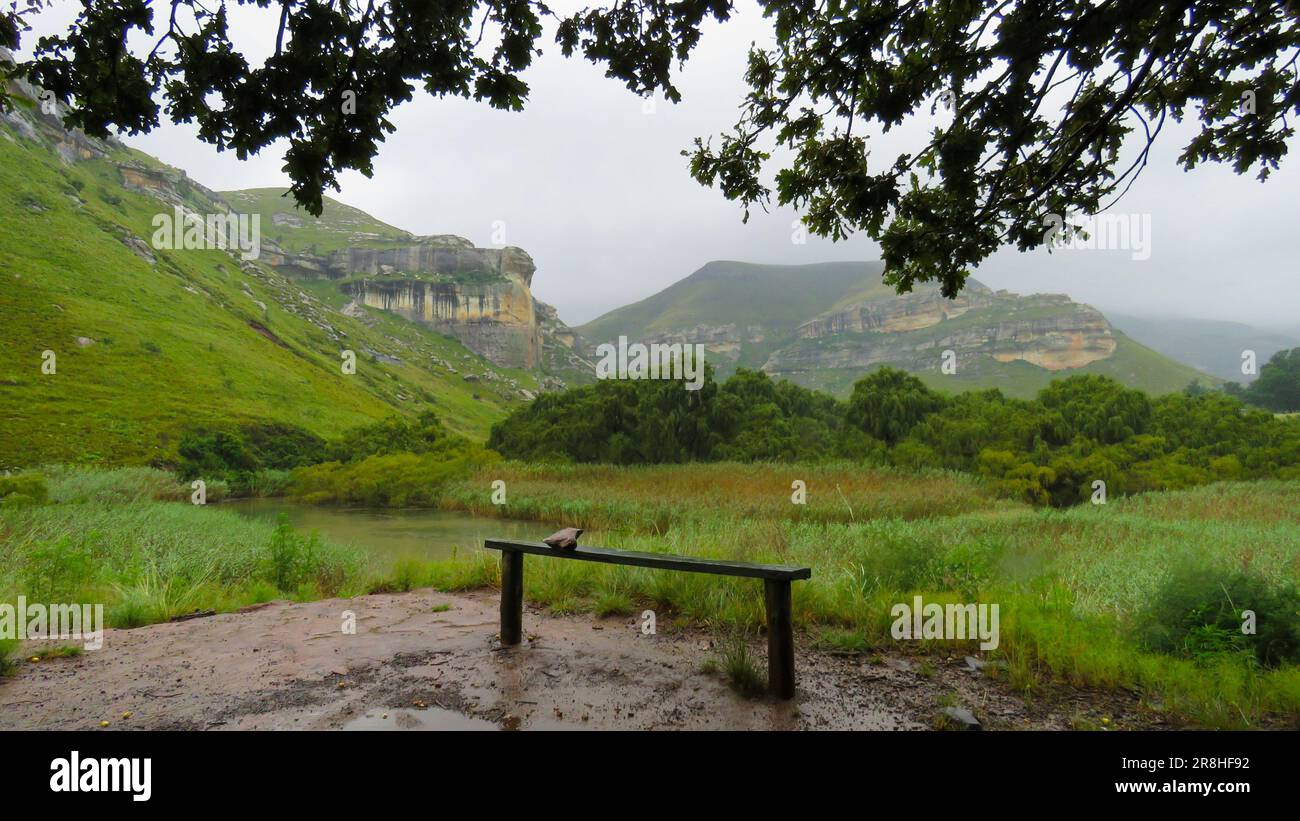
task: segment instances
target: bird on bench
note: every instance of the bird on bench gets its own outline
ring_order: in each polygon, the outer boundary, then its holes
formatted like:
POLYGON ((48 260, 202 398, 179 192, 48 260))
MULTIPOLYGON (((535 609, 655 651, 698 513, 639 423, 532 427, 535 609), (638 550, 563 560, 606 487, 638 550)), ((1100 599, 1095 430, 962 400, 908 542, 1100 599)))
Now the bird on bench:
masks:
POLYGON ((582 529, 570 527, 559 530, 542 541, 551 548, 566 550, 571 550, 577 547, 577 539, 585 531, 582 529))

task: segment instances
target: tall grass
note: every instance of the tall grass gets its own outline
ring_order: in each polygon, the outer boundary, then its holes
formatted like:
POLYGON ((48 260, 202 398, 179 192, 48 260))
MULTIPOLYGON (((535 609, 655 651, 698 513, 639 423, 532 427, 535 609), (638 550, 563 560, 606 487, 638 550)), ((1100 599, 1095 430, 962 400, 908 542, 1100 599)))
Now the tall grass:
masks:
POLYGON ((608 465, 541 465, 507 462, 486 467, 469 478, 451 483, 443 491, 442 506, 491 515, 563 522, 591 529, 662 532, 682 522, 711 519, 720 511, 737 518, 849 524, 884 517, 908 519, 978 512, 991 513, 1021 509, 1020 504, 999 498, 977 477, 946 471, 913 472, 849 463, 806 464, 712 463, 624 467, 608 465), (505 481, 507 504, 495 505, 491 498, 491 482, 505 481), (807 490, 804 504, 793 502, 795 480, 803 482, 807 490))
MULTIPOLYGON (((1269 670, 1243 654, 1160 653, 1141 638, 1140 621, 1158 602, 1169 599, 1173 569, 1195 567, 1215 578, 1244 573, 1256 581, 1246 589, 1280 589, 1300 577, 1300 530, 1291 514, 1277 511, 1300 494, 1300 483, 1268 482, 1216 485, 1170 494, 1152 494, 1062 511, 1036 510, 983 498, 977 485, 940 474, 914 477, 832 468, 817 470, 771 466, 689 466, 651 469, 602 467, 556 468, 503 465, 458 489, 457 503, 474 511, 534 516, 592 528, 584 543, 711 557, 810 565, 814 578, 794 586, 795 619, 836 646, 867 648, 890 644, 890 607, 920 593, 927 601, 1000 603, 1001 647, 1013 685, 1028 692, 1058 683, 1108 688, 1139 687, 1160 707, 1209 726, 1252 726, 1262 721, 1300 721, 1300 670, 1292 663, 1269 670), (807 476, 809 508, 792 507, 786 487, 787 472, 807 476), (503 511, 489 503, 492 477, 506 481, 508 504, 503 511), (827 493, 828 479, 845 493, 827 493)), ((677 613, 729 632, 762 624, 761 586, 740 580, 572 562, 532 560, 525 575, 528 600, 571 611, 634 611, 644 606, 677 613)), ((1285 629, 1300 631, 1300 613, 1272 612, 1285 629)), ((976 652, 976 642, 942 642, 941 652, 976 652)), ((1255 602, 1232 602, 1246 610, 1255 602)))
POLYGON ((159 621, 197 609, 225 610, 274 597, 312 598, 362 590, 368 583, 369 565, 361 552, 306 537, 266 522, 248 519, 231 512, 179 503, 139 501, 122 504, 91 502, 0 510, 0 590, 8 601, 21 592, 30 601, 106 603, 109 625, 129 627, 159 621))
MULTIPOLYGON (((50 502, 62 504, 88 503, 119 504, 142 501, 189 500, 192 491, 189 486, 180 482, 173 473, 149 467, 122 467, 108 470, 82 466, 52 465, 39 469, 46 477, 50 487, 50 502)), ((210 482, 207 488, 207 500, 216 501, 224 496, 224 483, 210 482)))
MULTIPOLYGON (((1151 704, 1210 727, 1239 727, 1300 721, 1300 670, 1292 661, 1268 668, 1242 650, 1251 641, 1236 637, 1219 653, 1199 625, 1201 599, 1222 610, 1214 585, 1186 590, 1177 574, 1191 568, 1193 578, 1230 579, 1228 622, 1238 608, 1283 607, 1260 616, 1300 636, 1300 618, 1279 592, 1300 577, 1300 526, 1294 514, 1300 483, 1272 482, 1215 485, 1174 493, 1139 496, 1061 511, 1039 510, 993 498, 977 480, 945 473, 909 474, 843 465, 693 465, 655 468, 563 467, 499 464, 445 488, 444 503, 482 513, 535 518, 588 528, 583 543, 708 557, 810 565, 813 579, 793 585, 794 618, 822 644, 850 651, 897 645, 890 636, 891 606, 917 595, 935 603, 999 603, 1001 615, 1000 655, 1011 686, 1028 693, 1055 685, 1140 689, 1151 704), (1185 643, 1176 630, 1158 647, 1145 642, 1143 627, 1155 612, 1198 640, 1185 643), (491 505, 492 480, 505 480, 508 505, 491 505), (806 482, 807 505, 792 504, 790 483, 806 482), (1236 601, 1243 591, 1268 591, 1256 601, 1236 601)), ((431 587, 450 590, 499 585, 497 555, 476 551, 445 561, 406 560, 378 570, 362 554, 225 511, 148 500, 105 503, 114 499, 147 499, 167 482, 150 472, 101 477, 51 473, 51 504, 0 509, 0 593, 19 591, 110 603, 110 623, 125 626, 158 621, 195 608, 223 609, 277 596, 303 598, 431 587)), ((565 613, 624 614, 654 609, 660 621, 687 619, 727 636, 753 631, 763 623, 762 586, 746 580, 530 557, 525 578, 527 599, 565 613)), ((976 641, 917 643, 916 651, 975 652, 976 641)))

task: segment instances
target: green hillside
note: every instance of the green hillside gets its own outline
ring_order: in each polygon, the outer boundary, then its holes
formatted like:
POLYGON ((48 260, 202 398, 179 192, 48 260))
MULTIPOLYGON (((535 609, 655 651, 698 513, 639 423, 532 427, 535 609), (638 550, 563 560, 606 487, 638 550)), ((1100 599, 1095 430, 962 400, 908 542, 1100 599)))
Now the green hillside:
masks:
MULTIPOLYGON (((139 152, 109 144, 107 156, 71 162, 56 151, 48 134, 15 128, 12 120, 0 123, 0 385, 0 470, 60 460, 121 464, 168 460, 182 431, 196 425, 270 420, 292 423, 324 436, 395 413, 412 414, 432 407, 452 430, 479 438, 520 399, 520 388, 536 388, 534 376, 493 367, 455 340, 375 311, 357 318, 345 316, 274 271, 219 250, 158 250, 150 247, 153 216, 173 210, 170 204, 123 187, 122 163, 156 170, 164 167, 139 152), (342 349, 356 353, 356 374, 342 374, 342 349), (41 373, 44 351, 55 354, 55 374, 41 373)), ((212 203, 172 169, 197 210, 212 203)))
MULTIPOLYGON (((802 385, 846 398, 856 380, 885 364, 913 372, 932 387, 947 392, 997 387, 1009 396, 1031 397, 1053 380, 1078 373, 1098 373, 1156 395, 1180 390, 1196 379, 1210 386, 1221 381, 1143 345, 1114 329, 1093 309, 1059 296, 1024 296, 990 291, 972 280, 967 290, 980 292, 981 304, 928 325, 894 330, 841 331, 811 336, 797 332, 801 324, 849 309, 862 302, 885 307, 902 298, 881 281, 881 263, 831 263, 797 266, 763 265, 727 261, 712 262, 655 295, 606 314, 577 329, 589 347, 625 335, 632 341, 654 341, 664 338, 704 342, 707 357, 722 378, 738 367, 761 368, 802 385), (1000 361, 991 354, 1007 349, 999 340, 1009 327, 1050 328, 1064 321, 1068 331, 1083 326, 1114 338, 1114 351, 1108 357, 1076 367, 1052 370, 1024 360, 1000 361), (939 341, 964 338, 957 374, 941 374, 938 368, 939 341), (856 359, 871 363, 849 367, 835 364, 856 359)), ((907 298, 916 301, 935 289, 922 286, 907 298)))
POLYGON ((587 341, 602 342, 624 334, 633 340, 654 333, 702 325, 758 326, 768 331, 789 331, 807 319, 842 305, 890 292, 880 281, 882 264, 866 262, 843 262, 802 265, 762 265, 730 261, 714 261, 651 297, 606 314, 576 329, 587 341))
MULTIPOLYGON (((987 357, 972 358, 960 364, 956 374, 943 374, 936 370, 916 370, 915 375, 930 388, 947 393, 997 388, 1010 397, 1031 398, 1055 379, 1077 374, 1097 374, 1111 377, 1124 384, 1157 395, 1180 391, 1197 378, 1204 384, 1212 384, 1217 381, 1190 367, 1176 363, 1115 330, 1117 346, 1111 357, 1074 369, 1051 371, 1024 361, 1001 362, 987 357)), ((846 398, 852 391, 853 383, 869 372, 858 369, 827 369, 789 378, 792 382, 846 398)))
POLYGON ((1300 346, 1300 335, 1292 335, 1235 322, 1175 317, 1143 317, 1118 314, 1107 314, 1112 322, 1131 337, 1167 356, 1222 379, 1245 383, 1253 382, 1255 375, 1242 373, 1242 351, 1255 351, 1257 367, 1261 367, 1278 351, 1300 346))
POLYGON ((220 196, 240 213, 261 214, 263 235, 285 250, 294 253, 314 253, 323 255, 346 246, 377 248, 413 242, 413 235, 376 219, 365 212, 325 196, 321 217, 317 218, 298 208, 283 186, 220 192, 220 196))

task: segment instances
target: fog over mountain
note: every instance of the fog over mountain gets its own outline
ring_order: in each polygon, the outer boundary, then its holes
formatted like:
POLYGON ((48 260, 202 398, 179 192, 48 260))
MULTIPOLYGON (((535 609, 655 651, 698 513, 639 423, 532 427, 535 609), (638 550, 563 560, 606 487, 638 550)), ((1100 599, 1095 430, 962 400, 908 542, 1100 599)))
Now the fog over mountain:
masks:
MULTIPOLYGON (((744 91, 742 76, 748 45, 771 39, 767 22, 747 4, 732 22, 712 26, 680 77, 684 103, 644 102, 582 60, 566 60, 552 44, 526 75, 533 88, 525 112, 506 114, 466 100, 435 100, 420 92, 391 117, 397 130, 381 148, 372 179, 348 172, 337 198, 404 229, 423 234, 455 233, 482 245, 509 244, 527 248, 538 264, 535 292, 573 325, 655 293, 713 259, 732 259, 779 265, 878 259, 878 247, 864 236, 837 243, 810 237, 803 245, 794 241, 796 212, 782 208, 754 213, 745 225, 738 207, 690 179, 681 150, 732 125, 744 91)), ((1061 293, 1106 311, 1236 321, 1295 332, 1300 308, 1299 272, 1290 237, 1297 224, 1300 177, 1293 154, 1266 184, 1211 164, 1185 174, 1174 161, 1194 130, 1191 125, 1168 123, 1144 175, 1114 211, 1151 215, 1150 259, 1135 260, 1129 251, 998 252, 974 273, 985 285, 1026 293, 1061 293)), ((195 128, 165 124, 152 134, 126 140, 218 190, 286 185, 280 145, 244 162, 198 141, 195 128)), ((273 49, 276 13, 273 9, 232 8, 232 38, 262 57, 273 49)), ((881 163, 917 144, 929 126, 923 119, 873 140, 873 156, 881 163)), ((36 19, 36 34, 63 29, 75 16, 76 4, 63 3, 36 19)), ((560 2, 559 13, 580 4, 560 2)))

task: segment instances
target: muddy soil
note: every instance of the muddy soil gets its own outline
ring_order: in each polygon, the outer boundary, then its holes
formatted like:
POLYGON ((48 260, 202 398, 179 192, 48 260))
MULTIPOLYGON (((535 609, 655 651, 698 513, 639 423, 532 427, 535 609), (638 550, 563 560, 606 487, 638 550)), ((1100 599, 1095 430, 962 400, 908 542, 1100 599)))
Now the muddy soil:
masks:
MULTIPOLYGON (((493 591, 452 594, 424 591, 302 603, 277 602, 240 612, 134 629, 107 631, 102 649, 73 657, 22 662, 16 675, 0 681, 0 729, 102 729, 190 729, 930 729, 945 706, 970 709, 986 729, 1065 729, 1078 726, 1159 727, 1162 720, 1129 694, 1070 691, 1024 700, 988 671, 974 671, 963 657, 838 654, 810 649, 808 636, 796 636, 798 692, 793 702, 741 698, 707 662, 719 653, 708 633, 668 629, 661 618, 657 635, 642 635, 639 619, 557 616, 528 608, 525 614, 526 643, 505 649, 497 642, 497 598, 493 591), (355 633, 342 629, 347 610, 355 614, 355 633)), ((754 644, 755 660, 764 663, 765 647, 754 644)))

